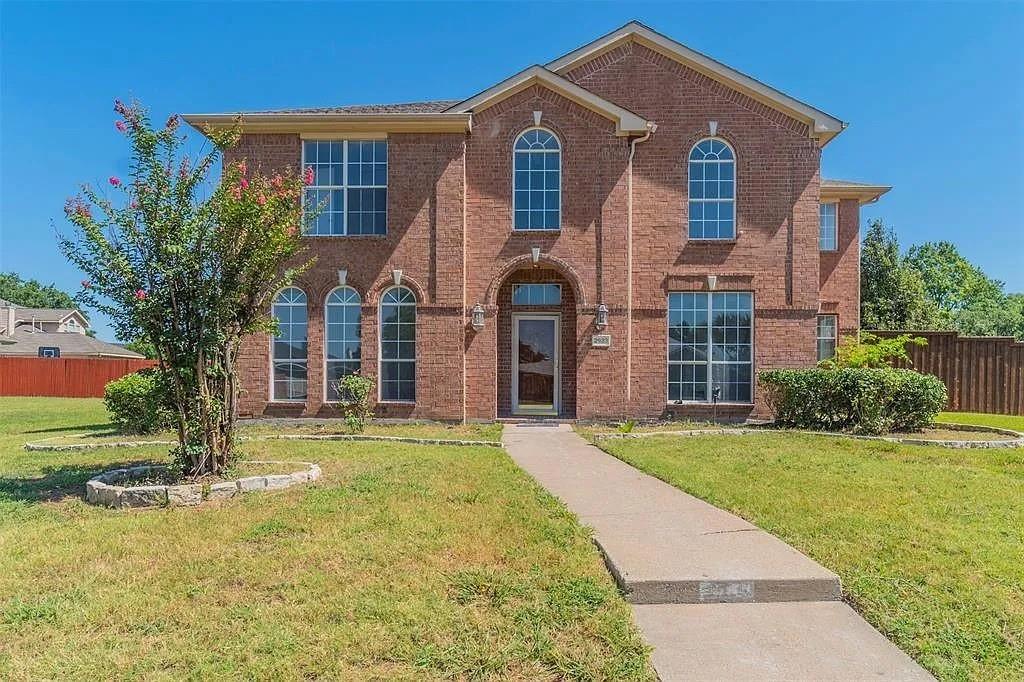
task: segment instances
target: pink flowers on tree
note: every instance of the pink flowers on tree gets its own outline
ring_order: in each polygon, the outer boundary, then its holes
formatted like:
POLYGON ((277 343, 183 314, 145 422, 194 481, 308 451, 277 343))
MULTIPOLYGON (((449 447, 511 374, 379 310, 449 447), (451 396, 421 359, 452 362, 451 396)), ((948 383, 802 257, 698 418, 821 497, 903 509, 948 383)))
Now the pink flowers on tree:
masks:
POLYGON ((142 301, 147 299, 147 294, 143 289, 139 289, 135 291, 134 296, 137 300, 142 301))
POLYGON ((123 133, 127 131, 127 126, 125 122, 121 120, 117 120, 114 125, 119 132, 123 133))
POLYGON ((312 185, 314 181, 314 173, 312 167, 307 166, 303 174, 303 181, 306 186, 312 185))
POLYGON ((110 185, 114 187, 118 187, 122 184, 121 180, 117 177, 115 176, 111 176, 108 181, 110 185))

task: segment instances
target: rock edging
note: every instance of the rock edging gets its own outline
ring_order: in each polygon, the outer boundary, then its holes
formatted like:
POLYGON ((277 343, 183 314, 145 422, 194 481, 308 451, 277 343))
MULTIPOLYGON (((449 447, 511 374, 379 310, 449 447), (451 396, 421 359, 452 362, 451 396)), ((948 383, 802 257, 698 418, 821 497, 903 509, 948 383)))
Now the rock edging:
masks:
MULTIPOLYGON (((405 443, 429 445, 478 446, 502 448, 502 443, 498 441, 443 439, 400 436, 380 436, 356 434, 270 434, 263 436, 239 436, 238 441, 295 440, 332 441, 367 441, 405 443)), ((28 451, 69 451, 111 448, 130 448, 157 445, 175 445, 176 441, 159 440, 125 441, 115 441, 99 443, 84 443, 52 444, 45 441, 54 439, 44 439, 44 440, 25 443, 24 449, 28 451)), ((76 436, 61 436, 60 438, 72 438, 76 436)))
POLYGON ((159 465, 148 465, 105 471, 86 482, 86 502, 117 509, 128 509, 169 506, 196 506, 207 500, 225 500, 242 493, 278 490, 319 480, 321 473, 320 466, 314 463, 287 461, 246 461, 241 464, 272 465, 302 465, 306 469, 288 474, 274 474, 262 476, 251 476, 210 484, 145 485, 135 486, 120 484, 167 467, 159 465))
POLYGON ((693 437, 707 435, 756 435, 778 433, 793 433, 820 436, 848 438, 914 445, 927 445, 957 449, 973 449, 1024 448, 1024 433, 996 427, 935 422, 935 426, 955 430, 996 433, 1013 437, 1012 439, 994 440, 947 440, 851 434, 847 433, 814 431, 795 429, 733 428, 675 430, 627 433, 594 434, 595 440, 665 436, 693 437))

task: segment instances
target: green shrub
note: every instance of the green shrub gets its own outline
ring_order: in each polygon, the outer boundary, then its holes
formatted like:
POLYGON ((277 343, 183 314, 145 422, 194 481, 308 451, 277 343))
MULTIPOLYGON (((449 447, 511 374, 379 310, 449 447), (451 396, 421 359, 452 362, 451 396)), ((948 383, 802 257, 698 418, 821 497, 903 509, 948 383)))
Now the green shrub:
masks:
POLYGON ((911 359, 907 350, 908 345, 926 346, 928 341, 922 337, 914 337, 909 334, 902 334, 892 338, 882 338, 862 330, 858 336, 844 336, 836 349, 834 357, 820 362, 818 366, 825 369, 858 368, 876 368, 892 366, 893 362, 900 360, 910 363, 911 359))
POLYGON ((160 371, 154 368, 147 368, 112 381, 106 384, 104 392, 104 402, 112 422, 121 433, 132 434, 150 434, 171 427, 173 423, 173 414, 169 408, 167 394, 160 371))
POLYGON ((806 429, 849 432, 874 435, 895 431, 917 430, 929 425, 946 405, 947 397, 946 387, 938 378, 906 369, 882 368, 853 368, 831 369, 814 368, 763 371, 759 375, 760 384, 765 388, 767 402, 779 424, 806 429))
POLYGON ((348 374, 335 383, 340 398, 339 406, 344 416, 348 430, 352 433, 360 433, 364 430, 366 423, 373 417, 373 411, 370 405, 370 397, 374 384, 372 379, 356 374, 348 374))

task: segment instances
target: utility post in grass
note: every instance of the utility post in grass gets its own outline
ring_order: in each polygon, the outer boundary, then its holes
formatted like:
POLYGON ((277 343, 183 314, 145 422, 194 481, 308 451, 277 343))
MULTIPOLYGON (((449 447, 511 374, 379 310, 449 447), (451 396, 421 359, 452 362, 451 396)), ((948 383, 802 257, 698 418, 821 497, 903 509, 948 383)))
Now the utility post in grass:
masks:
POLYGON ((87 275, 77 299, 109 316, 119 337, 144 339, 153 345, 173 403, 179 442, 173 453, 185 474, 195 477, 223 472, 234 453, 238 384, 235 366, 241 339, 251 333, 273 331, 275 324, 268 314, 269 298, 310 264, 300 262, 303 185, 312 183, 311 171, 300 177, 297 169, 268 177, 240 162, 224 168, 220 183, 211 185, 208 175, 225 150, 239 141, 241 124, 226 132, 205 131, 214 147, 195 158, 186 153, 177 115, 170 117, 162 128, 153 128, 143 107, 114 102, 120 118, 114 124, 131 145, 131 168, 127 178, 110 177, 105 193, 87 185, 64 206, 74 230, 57 238, 64 256, 87 275))

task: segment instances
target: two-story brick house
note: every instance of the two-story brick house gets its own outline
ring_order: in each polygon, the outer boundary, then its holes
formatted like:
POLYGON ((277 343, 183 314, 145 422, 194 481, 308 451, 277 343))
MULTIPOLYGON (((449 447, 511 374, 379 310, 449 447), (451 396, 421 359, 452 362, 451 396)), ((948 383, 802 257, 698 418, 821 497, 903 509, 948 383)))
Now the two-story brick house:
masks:
MULTIPOLYGON (((305 237, 316 264, 274 301, 280 336, 248 338, 239 364, 243 379, 242 414, 329 415, 337 377, 354 370, 376 379, 379 415, 461 420, 544 414, 575 418, 706 414, 717 397, 719 414, 741 417, 765 411, 754 373, 765 368, 811 365, 833 347, 836 335, 859 327, 859 205, 877 199, 888 187, 820 179, 821 149, 846 126, 841 121, 633 22, 544 66, 533 66, 466 100, 244 113, 242 142, 225 158, 270 170, 303 166, 315 170, 308 198, 322 209, 305 237)), ((231 125, 237 114, 186 115, 195 127, 231 125)))

